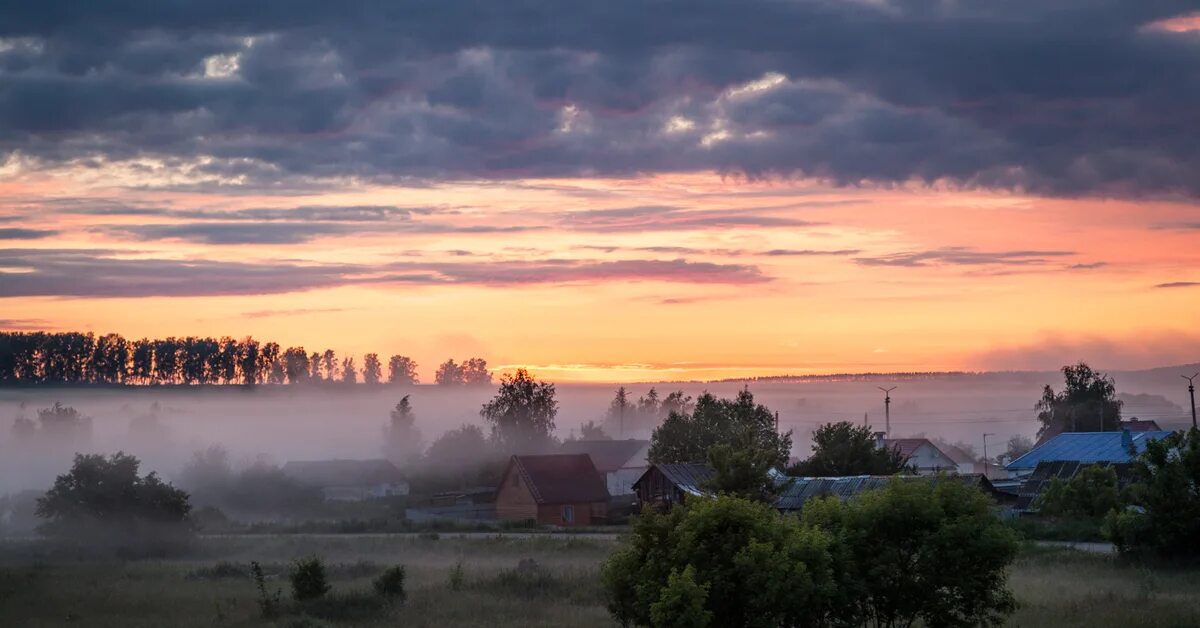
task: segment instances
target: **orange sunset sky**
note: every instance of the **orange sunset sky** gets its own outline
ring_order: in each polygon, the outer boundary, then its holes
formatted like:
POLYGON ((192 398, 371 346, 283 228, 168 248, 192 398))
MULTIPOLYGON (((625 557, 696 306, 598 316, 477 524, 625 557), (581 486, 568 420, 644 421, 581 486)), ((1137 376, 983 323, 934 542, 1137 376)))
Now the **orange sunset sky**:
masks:
POLYGON ((1200 19, 1168 6, 1095 14, 1094 41, 1082 39, 1034 3, 1015 2, 1016 24, 1000 20, 973 68, 955 66, 954 46, 976 45, 937 34, 986 24, 986 4, 916 16, 918 3, 825 3, 881 29, 907 69, 895 77, 887 54, 827 65, 823 51, 774 47, 771 19, 807 24, 824 14, 765 17, 753 41, 623 30, 617 24, 555 42, 496 27, 443 43, 414 32, 391 33, 410 47, 369 47, 375 17, 315 16, 303 29, 292 21, 250 23, 233 32, 224 20, 183 16, 129 26, 105 17, 109 46, 84 54, 93 41, 31 18, 0 26, 0 327, 12 330, 84 330, 138 337, 247 335, 314 350, 411 355, 427 382, 440 361, 481 355, 495 368, 526 366, 550 380, 611 382, 874 371, 1053 368, 1083 358, 1110 370, 1193 362, 1200 354, 1200 78, 1195 67, 1200 19), (945 24, 908 48, 916 24, 945 24), (147 48, 176 61, 146 63, 147 48), (1051 57, 1023 56, 1042 42, 1051 57), (1125 61, 1095 59, 1116 47, 1125 61))

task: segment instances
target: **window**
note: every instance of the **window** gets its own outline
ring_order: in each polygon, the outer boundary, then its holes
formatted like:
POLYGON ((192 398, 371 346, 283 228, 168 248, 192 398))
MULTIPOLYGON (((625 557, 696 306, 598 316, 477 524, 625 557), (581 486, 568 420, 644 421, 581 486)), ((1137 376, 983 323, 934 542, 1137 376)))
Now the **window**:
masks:
POLYGON ((565 523, 572 523, 574 519, 574 509, 572 505, 566 505, 562 507, 562 521, 565 523))

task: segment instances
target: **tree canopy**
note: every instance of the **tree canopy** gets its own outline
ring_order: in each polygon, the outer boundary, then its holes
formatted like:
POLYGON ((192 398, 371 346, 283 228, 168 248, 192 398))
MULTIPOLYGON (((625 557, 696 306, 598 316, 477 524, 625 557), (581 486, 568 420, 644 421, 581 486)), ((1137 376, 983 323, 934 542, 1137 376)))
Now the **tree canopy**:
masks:
POLYGON ((492 428, 491 438, 499 449, 507 453, 528 453, 542 451, 552 444, 558 407, 554 383, 540 382, 525 369, 518 369, 513 375, 503 375, 497 394, 481 408, 480 415, 492 428))
POLYGON ((823 424, 814 432, 813 454, 807 459, 799 462, 788 470, 790 475, 803 476, 889 475, 904 472, 907 466, 907 459, 897 451, 878 447, 870 427, 856 425, 847 421, 823 424))
POLYGON ((1123 402, 1116 398, 1115 385, 1112 379, 1091 369, 1086 363, 1075 364, 1062 367, 1065 383, 1063 391, 1055 392, 1049 384, 1044 388, 1042 397, 1035 406, 1040 424, 1039 435, 1047 433, 1086 431, 1115 431, 1120 427, 1123 402))
POLYGON ((150 549, 162 549, 164 544, 175 544, 186 540, 191 534, 189 515, 191 507, 187 493, 161 481, 155 472, 139 476, 140 461, 135 457, 119 452, 111 456, 77 454, 70 472, 58 476, 52 488, 38 501, 36 514, 46 521, 38 530, 46 536, 80 543, 101 545, 113 543, 123 546, 133 544, 150 549))
POLYGON ((730 444, 762 450, 771 467, 780 468, 787 462, 791 448, 791 431, 781 434, 777 432, 775 415, 768 407, 756 403, 749 389, 742 389, 734 399, 720 399, 707 392, 700 396, 691 412, 683 411, 672 411, 660 426, 654 430, 648 456, 651 463, 702 463, 708 461, 710 449, 719 444, 730 444))
POLYGON ((1133 508, 1111 511, 1105 523, 1106 533, 1123 553, 1143 555, 1179 562, 1200 563, 1200 434, 1200 430, 1191 428, 1185 432, 1180 431, 1160 440, 1147 440, 1145 449, 1134 462, 1133 469, 1137 481, 1127 491, 1133 508))

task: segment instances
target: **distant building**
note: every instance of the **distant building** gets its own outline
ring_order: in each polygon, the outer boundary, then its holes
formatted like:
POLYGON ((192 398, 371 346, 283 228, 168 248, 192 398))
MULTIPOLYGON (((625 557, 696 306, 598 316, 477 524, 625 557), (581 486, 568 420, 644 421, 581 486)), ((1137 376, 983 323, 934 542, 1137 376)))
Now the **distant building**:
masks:
POLYGON ((633 485, 649 466, 647 459, 651 441, 628 439, 626 440, 573 440, 564 442, 557 453, 564 454, 588 454, 597 470, 605 475, 607 489, 611 497, 634 494, 633 485))
POLYGON ((1163 431, 1161 427, 1153 419, 1149 420, 1141 420, 1136 417, 1131 419, 1121 421, 1120 425, 1121 429, 1129 430, 1131 433, 1148 432, 1156 432, 1163 431))
MULTIPOLYGON (((712 495, 705 487, 714 474, 713 468, 706 464, 658 464, 650 467, 636 483, 635 487, 642 509, 651 508, 664 511, 693 498, 712 495)), ((855 476, 825 477, 788 477, 776 474, 776 480, 784 486, 774 506, 783 513, 800 511, 808 500, 818 497, 833 496, 844 501, 865 491, 881 488, 893 480, 904 482, 931 482, 939 479, 929 475, 855 476)), ((983 474, 946 475, 950 480, 977 487, 986 493, 999 505, 1009 505, 1016 501, 1016 494, 998 490, 983 474)))
POLYGON ((1022 478, 1017 490, 1018 498, 1014 508, 1019 514, 1036 510, 1038 499, 1055 478, 1067 482, 1085 468, 1093 466, 1113 469, 1117 477, 1119 487, 1123 488, 1133 482, 1134 476, 1131 463, 1113 463, 1105 461, 1101 462, 1083 463, 1076 461, 1042 461, 1037 463, 1032 472, 1022 478))
POLYGON ((704 486, 714 474, 713 468, 706 464, 654 464, 632 485, 642 510, 648 507, 666 511, 675 505, 684 503, 686 499, 708 494, 704 486))
POLYGON ((914 467, 920 475, 928 475, 943 472, 959 472, 959 463, 950 457, 931 441, 925 438, 899 438, 891 439, 885 438, 883 432, 876 432, 876 443, 879 448, 897 451, 907 459, 907 464, 914 467))
MULTIPOLYGON (((819 497, 832 496, 845 501, 863 492, 885 487, 892 480, 904 482, 930 482, 937 481, 936 477, 912 475, 877 476, 857 476, 827 477, 810 477, 792 478, 776 502, 776 508, 783 512, 793 512, 801 510, 805 503, 811 499, 819 497)), ((978 488, 992 498, 997 505, 1010 505, 1016 501, 1016 495, 999 490, 983 475, 973 473, 945 476, 948 481, 954 481, 978 488)))
POLYGON ((385 459, 351 460, 335 459, 316 461, 289 461, 282 468, 283 473, 300 483, 319 488, 326 501, 361 501, 369 499, 409 495, 409 485, 402 473, 394 464, 385 459))
POLYGON ((1145 449, 1146 442, 1163 438, 1172 433, 1164 431, 1146 431, 1134 433, 1129 430, 1117 432, 1062 432, 1007 464, 1006 469, 1014 475, 1024 476, 1031 474, 1040 462, 1111 463, 1109 464, 1130 463, 1136 455, 1145 449))
POLYGON ((495 507, 498 518, 510 520, 532 519, 540 523, 564 526, 586 526, 606 520, 609 496, 603 475, 597 470, 588 454, 552 454, 548 455, 513 455, 496 491, 495 507))

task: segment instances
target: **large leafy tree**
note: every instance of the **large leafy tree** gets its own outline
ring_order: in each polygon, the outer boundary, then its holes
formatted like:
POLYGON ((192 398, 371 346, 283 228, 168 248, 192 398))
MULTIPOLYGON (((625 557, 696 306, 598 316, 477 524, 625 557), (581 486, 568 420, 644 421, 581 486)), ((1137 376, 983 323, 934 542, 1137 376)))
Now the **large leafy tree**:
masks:
POLYGON ((1016 608, 1015 599, 1007 587, 1007 569, 1019 550, 1016 536, 991 514, 991 500, 978 489, 952 479, 915 482, 893 479, 885 488, 864 493, 844 503, 832 496, 809 501, 801 514, 803 524, 833 533, 841 571, 838 580, 839 617, 851 625, 910 626, 919 621, 922 625, 946 627, 997 626, 1016 608))
POLYGON ((394 355, 389 358, 388 369, 389 369, 388 380, 389 384, 402 384, 409 385, 417 383, 418 379, 417 368, 417 363, 409 357, 398 355, 394 355))
POLYGON ((373 385, 378 384, 381 380, 382 366, 377 353, 369 353, 364 356, 364 363, 362 369, 362 374, 363 382, 369 385, 373 385))
POLYGON ((134 543, 147 548, 153 544, 157 550, 162 542, 185 540, 192 533, 188 516, 191 509, 187 493, 161 481, 155 473, 139 476, 139 459, 121 452, 110 456, 77 454, 70 472, 57 477, 52 488, 38 501, 37 514, 46 521, 39 529, 44 535, 77 542, 92 543, 115 542, 123 546, 134 543))
POLYGON ((807 459, 799 462, 788 470, 790 475, 807 476, 889 475, 903 472, 906 468, 907 460, 896 450, 878 448, 869 426, 857 426, 850 422, 844 421, 821 425, 813 434, 813 454, 807 459))
POLYGON ((775 415, 766 406, 756 403, 749 389, 742 389, 734 399, 720 399, 707 392, 700 396, 691 412, 672 412, 653 433, 648 458, 653 463, 700 463, 708 461, 710 449, 719 444, 729 444, 761 450, 773 468, 781 468, 787 461, 791 448, 791 432, 777 433, 775 415))
POLYGON ((502 451, 509 453, 536 452, 544 449, 553 443, 553 433, 558 407, 554 384, 539 381, 525 369, 518 369, 513 375, 503 375, 497 395, 481 408, 480 415, 492 429, 492 439, 502 451))
POLYGON ((1048 385, 1044 388, 1042 397, 1035 406, 1040 424, 1039 435, 1047 433, 1086 431, 1113 431, 1119 429, 1121 420, 1122 401, 1116 399, 1114 380, 1093 370, 1086 363, 1081 363, 1062 367, 1065 387, 1057 393, 1048 385))
POLYGON ((1146 447, 1132 465, 1137 481, 1130 487, 1129 494, 1135 508, 1110 512, 1105 524, 1105 531, 1123 553, 1148 555, 1180 562, 1200 562, 1200 430, 1192 428, 1185 432, 1181 431, 1160 440, 1146 442, 1146 447))

